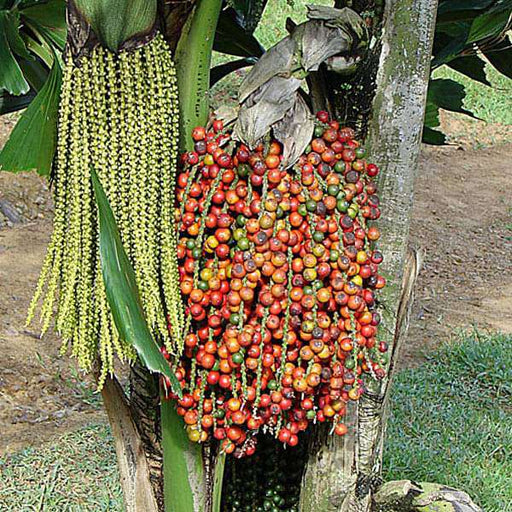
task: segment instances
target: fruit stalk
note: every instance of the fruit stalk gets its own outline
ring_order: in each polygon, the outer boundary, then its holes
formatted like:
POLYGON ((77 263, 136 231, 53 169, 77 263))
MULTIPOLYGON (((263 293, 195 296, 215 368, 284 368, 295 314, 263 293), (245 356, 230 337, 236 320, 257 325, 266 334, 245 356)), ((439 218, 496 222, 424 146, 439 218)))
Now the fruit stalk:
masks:
POLYGON ((194 127, 206 124, 209 110, 209 96, 210 68, 213 45, 217 22, 222 5, 222 0, 199 0, 193 13, 183 31, 177 46, 176 55, 178 85, 180 93, 180 146, 182 150, 190 149, 192 144, 190 136, 194 127))

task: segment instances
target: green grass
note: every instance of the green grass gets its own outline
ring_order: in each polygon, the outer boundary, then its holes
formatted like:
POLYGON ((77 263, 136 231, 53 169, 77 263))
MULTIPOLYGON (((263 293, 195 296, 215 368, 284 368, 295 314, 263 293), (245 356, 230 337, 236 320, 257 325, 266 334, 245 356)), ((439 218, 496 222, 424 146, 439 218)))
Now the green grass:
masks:
MULTIPOLYGON (((466 490, 488 512, 512 512, 512 492, 512 337, 498 334, 488 335, 475 333, 471 335, 461 334, 458 342, 444 345, 428 362, 418 368, 402 371, 396 379, 386 447, 384 475, 386 479, 409 479, 442 483, 466 490)), ((97 425, 68 434, 44 449, 28 449, 0 461, 0 511, 17 511, 42 510, 46 512, 123 511, 111 435, 106 425, 97 425)))
POLYGON ((393 395, 393 413, 390 420, 385 455, 385 479, 409 479, 442 483, 466 490, 488 512, 501 512, 512 511, 512 383, 512 337, 503 335, 462 335, 460 343, 444 346, 423 367, 402 371, 397 379, 393 395))
POLYGON ((104 511, 115 512, 124 510, 118 476, 112 438, 107 425, 95 425, 63 436, 54 443, 42 449, 30 448, 4 459, 0 459, 0 511, 23 512, 33 511, 56 512, 97 512, 104 511))

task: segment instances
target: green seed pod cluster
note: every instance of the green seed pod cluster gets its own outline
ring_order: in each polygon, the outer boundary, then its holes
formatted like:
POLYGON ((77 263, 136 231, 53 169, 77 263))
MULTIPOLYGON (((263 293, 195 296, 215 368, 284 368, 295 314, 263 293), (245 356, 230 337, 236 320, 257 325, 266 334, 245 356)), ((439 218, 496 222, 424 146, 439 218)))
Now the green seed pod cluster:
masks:
POLYGON ((303 443, 295 447, 285 447, 280 443, 276 443, 272 437, 267 435, 259 435, 258 449, 253 456, 240 458, 232 457, 226 459, 226 466, 223 487, 221 511, 227 512, 297 512, 300 493, 300 485, 304 468, 304 462, 306 454, 306 448, 303 443))
POLYGON ((134 358, 134 350, 119 338, 108 305, 100 267, 98 215, 91 183, 91 168, 95 169, 102 183, 117 221, 123 244, 134 268, 143 307, 148 323, 157 338, 171 350, 179 343, 177 336, 170 337, 168 324, 176 334, 182 332, 184 320, 180 295, 173 202, 178 144, 178 105, 175 69, 166 43, 160 34, 149 43, 133 51, 115 54, 100 46, 76 64, 68 57, 64 73, 59 114, 58 143, 54 172, 54 199, 55 207, 54 230, 28 316, 28 323, 32 320, 41 298, 42 334, 46 333, 54 317, 56 331, 63 337, 63 352, 69 347, 83 369, 89 370, 98 356, 101 364, 100 385, 113 366, 114 354, 122 360, 134 358))

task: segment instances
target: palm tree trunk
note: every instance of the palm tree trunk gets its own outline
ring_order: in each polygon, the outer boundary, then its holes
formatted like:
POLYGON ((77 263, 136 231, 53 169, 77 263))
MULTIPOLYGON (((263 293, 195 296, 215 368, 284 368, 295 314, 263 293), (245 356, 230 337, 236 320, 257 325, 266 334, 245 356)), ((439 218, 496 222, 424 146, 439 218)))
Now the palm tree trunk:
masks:
POLYGON ((411 302, 413 285, 420 265, 420 257, 415 253, 406 254, 412 205, 414 184, 420 147, 437 5, 437 0, 388 0, 385 5, 381 28, 378 62, 371 116, 368 126, 367 146, 374 162, 380 166, 380 194, 384 212, 380 224, 382 235, 380 246, 384 254, 383 273, 388 283, 380 295, 382 319, 381 338, 389 343, 391 356, 387 377, 381 381, 373 383, 357 404, 352 404, 347 414, 349 434, 341 438, 326 435, 325 429, 320 428, 313 434, 301 492, 300 512, 320 510, 327 512, 343 511, 366 512, 371 510, 373 494, 380 481, 386 412, 392 378, 401 346, 406 333, 408 312, 411 302))
POLYGON ((162 469, 163 461, 161 441, 160 414, 160 394, 157 377, 149 371, 137 361, 130 370, 130 409, 133 420, 139 430, 142 444, 146 456, 151 484, 158 506, 158 510, 163 510, 163 486, 162 469))
POLYGON ((115 446, 126 512, 158 512, 158 506, 150 481, 150 470, 138 428, 132 417, 129 406, 122 388, 115 377, 107 377, 101 392, 111 428, 115 446))

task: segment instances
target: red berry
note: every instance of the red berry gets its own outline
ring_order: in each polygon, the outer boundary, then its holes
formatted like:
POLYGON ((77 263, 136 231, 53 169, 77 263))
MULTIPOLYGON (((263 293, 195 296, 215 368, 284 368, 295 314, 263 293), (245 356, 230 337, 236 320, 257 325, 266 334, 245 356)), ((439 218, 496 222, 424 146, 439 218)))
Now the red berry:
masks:
POLYGON ((199 127, 201 126, 194 128, 192 132, 192 137, 194 141, 198 141, 203 140, 206 136, 206 131, 204 127, 199 127))

